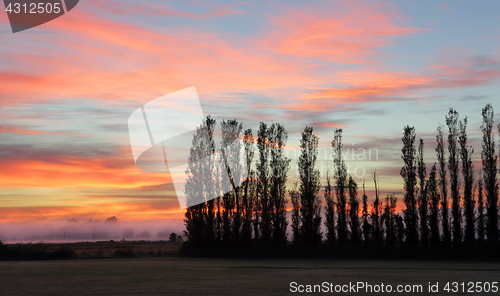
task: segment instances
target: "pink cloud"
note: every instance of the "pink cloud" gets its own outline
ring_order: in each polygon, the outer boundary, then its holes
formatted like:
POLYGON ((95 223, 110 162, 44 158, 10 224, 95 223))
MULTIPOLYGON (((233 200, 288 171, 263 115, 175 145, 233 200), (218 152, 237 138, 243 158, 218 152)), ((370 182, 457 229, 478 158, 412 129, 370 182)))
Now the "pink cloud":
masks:
POLYGON ((313 11, 303 7, 299 10, 286 11, 286 13, 272 17, 272 23, 275 28, 271 30, 270 37, 262 43, 269 48, 281 54, 299 57, 320 59, 326 61, 347 64, 359 64, 373 61, 378 49, 392 42, 389 38, 409 35, 422 31, 422 29, 399 25, 396 21, 402 18, 401 13, 380 3, 376 4, 356 1, 347 8, 326 9, 322 11, 313 11))
POLYGON ((65 188, 106 188, 110 189, 129 188, 129 189, 172 182, 168 173, 147 173, 140 170, 133 165, 133 160, 127 159, 122 156, 109 156, 105 158, 91 157, 84 157, 57 155, 54 160, 50 159, 43 160, 33 159, 5 158, 1 159, 3 169, 0 175, 2 182, 1 188, 24 187, 65 188))
POLYGON ((328 101, 329 106, 347 105, 352 103, 386 101, 410 99, 422 91, 436 89, 456 88, 475 87, 489 85, 500 79, 500 58, 493 56, 485 56, 481 57, 471 57, 458 59, 448 59, 429 65, 427 73, 389 72, 361 72, 343 73, 342 78, 336 81, 350 85, 345 87, 335 87, 313 88, 310 92, 303 95, 304 101, 291 107, 293 109, 303 109, 320 110, 325 108, 323 102, 328 101))
POLYGON ((6 125, 0 125, 0 133, 8 133, 24 135, 59 135, 84 137, 88 137, 92 135, 74 133, 67 133, 57 132, 43 131, 27 129, 19 128, 14 126, 6 125))
MULTIPOLYGON (((59 37, 54 42, 59 49, 54 57, 42 59, 37 55, 22 51, 5 53, 12 62, 22 65, 30 65, 28 72, 21 68, 0 73, 0 93, 5 97, 16 97, 23 101, 77 97, 95 98, 120 101, 126 98, 132 100, 150 100, 158 96, 195 84, 200 92, 214 93, 251 90, 259 89, 263 91, 275 88, 286 88, 311 79, 298 64, 293 64, 284 58, 276 58, 269 55, 255 55, 211 34, 187 29, 178 34, 164 34, 116 21, 104 19, 81 11, 75 11, 70 18, 62 18, 46 24, 47 28, 57 31, 59 37)), ((0 104, 10 104, 3 100, 0 104)))

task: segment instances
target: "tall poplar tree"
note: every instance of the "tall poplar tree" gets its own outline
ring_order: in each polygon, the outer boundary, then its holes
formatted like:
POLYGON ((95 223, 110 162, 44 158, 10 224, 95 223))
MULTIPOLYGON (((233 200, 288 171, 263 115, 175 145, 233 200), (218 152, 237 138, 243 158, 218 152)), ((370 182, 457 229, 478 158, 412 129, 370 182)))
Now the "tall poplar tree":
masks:
POLYGON ((272 234, 272 217, 271 217, 273 210, 269 199, 270 187, 269 185, 270 181, 270 169, 269 165, 270 151, 270 147, 268 141, 268 129, 267 124, 261 122, 259 128, 257 138, 257 146, 259 154, 259 159, 257 163, 258 185, 258 193, 260 209, 260 217, 259 226, 260 238, 264 241, 270 243, 272 234))
POLYGON ((252 238, 252 219, 254 211, 254 207, 255 201, 253 193, 254 193, 253 187, 254 183, 254 171, 252 168, 252 164, 254 157, 255 151, 253 134, 251 129, 246 129, 244 132, 243 140, 245 152, 245 162, 246 168, 247 178, 244 183, 244 190, 242 202, 243 204, 242 209, 243 207, 244 218, 242 226, 242 240, 245 245, 250 242, 252 238))
POLYGON ((424 143, 423 139, 419 139, 419 143, 417 160, 418 164, 419 192, 419 201, 418 199, 420 218, 420 226, 421 240, 423 243, 427 243, 429 238, 428 211, 428 204, 429 206, 428 194, 426 184, 426 178, 427 174, 426 167, 424 160, 424 143))
POLYGON ((485 222, 484 207, 483 190, 484 186, 483 185, 483 179, 479 177, 477 188, 478 186, 478 215, 477 222, 478 220, 477 226, 478 238, 480 242, 484 241, 486 232, 485 229, 485 222))
POLYGON ((482 109, 483 122, 481 128, 483 133, 482 142, 482 151, 481 155, 483 171, 484 185, 484 190, 486 199, 487 213, 487 235, 488 241, 497 242, 499 237, 498 232, 498 185, 496 180, 497 170, 497 159, 498 157, 495 152, 495 139, 493 134, 494 114, 493 107, 489 104, 482 109))
POLYGON ((270 203, 272 206, 272 240, 274 244, 283 245, 287 243, 287 235, 286 231, 287 227, 286 206, 287 202, 286 195, 286 186, 287 176, 290 166, 290 159, 287 158, 284 153, 284 149, 288 136, 287 132, 283 125, 278 123, 273 123, 270 127, 268 133, 268 140, 271 147, 270 160, 270 169, 271 173, 270 182, 270 203))
POLYGON ((474 212, 475 204, 473 193, 474 173, 473 171, 472 156, 474 149, 468 145, 467 126, 468 120, 466 116, 464 120, 459 122, 459 133, 460 155, 462 163, 462 172, 464 183, 464 196, 463 200, 464 206, 465 230, 464 237, 465 241, 470 242, 475 241, 475 216, 474 212))
POLYGON ((435 162, 433 166, 432 166, 429 178, 426 184, 426 191, 428 195, 430 204, 430 213, 429 218, 430 234, 431 240, 434 244, 440 241, 439 220, 439 202, 440 198, 438 190, 436 175, 436 164, 435 162))
POLYGON ((300 141, 300 145, 301 153, 298 160, 299 174, 299 187, 301 206, 300 212, 301 216, 301 222, 300 231, 303 244, 308 245, 319 244, 321 241, 321 234, 320 230, 321 220, 320 206, 321 202, 317 194, 320 188, 320 172, 316 168, 316 164, 318 153, 318 142, 319 138, 313 134, 313 127, 306 127, 302 133, 302 137, 300 141))
POLYGON ((386 203, 384 208, 383 219, 384 220, 386 236, 385 235, 386 244, 391 245, 396 242, 397 232, 397 227, 396 212, 395 214, 397 203, 397 198, 393 195, 387 195, 386 199, 386 203))
POLYGON ((223 120, 221 126, 222 135, 221 148, 221 155, 223 159, 222 164, 223 167, 222 172, 227 174, 228 178, 223 183, 223 188, 226 193, 222 197, 223 205, 223 239, 224 243, 241 244, 241 224, 242 220, 241 199, 242 191, 240 186, 236 186, 241 178, 243 168, 240 162, 240 156, 242 147, 239 140, 242 132, 242 124, 234 120, 223 120))
POLYGON ((460 243, 462 239, 461 226, 461 209, 459 189, 460 186, 459 181, 459 159, 460 153, 457 145, 458 135, 458 114, 456 110, 450 109, 448 114, 446 117, 446 123, 448 127, 448 167, 450 174, 450 193, 452 200, 453 233, 453 241, 456 243, 460 243))
POLYGON ((368 209, 368 198, 366 194, 365 187, 365 183, 363 179, 363 187, 362 208, 362 212, 363 222, 362 226, 363 236, 364 241, 367 242, 371 240, 370 229, 371 231, 371 226, 369 222, 368 221, 369 214, 368 209))
POLYGON ((377 176, 375 171, 373 174, 374 185, 375 189, 375 198, 372 207, 373 208, 371 216, 372 220, 373 230, 373 235, 374 241, 379 243, 382 242, 382 236, 381 225, 380 221, 382 209, 382 203, 379 196, 380 194, 378 185, 378 181, 377 176))
POLYGON ((347 227, 347 203, 346 198, 347 176, 347 170, 343 156, 342 129, 335 129, 334 134, 334 138, 331 142, 333 150, 333 157, 335 172, 335 190, 337 202, 336 201, 337 213, 337 226, 338 242, 343 243, 347 241, 348 236, 347 227))
POLYGON ((326 236, 327 242, 331 244, 336 242, 335 221, 335 203, 332 191, 331 180, 329 173, 327 171, 326 181, 327 183, 325 189, 324 198, 326 203, 325 224, 326 232, 326 236))
POLYGON ((356 243, 360 241, 360 230, 359 215, 358 217, 359 211, 359 200, 357 196, 357 184, 351 176, 349 176, 348 186, 349 196, 349 210, 351 237, 350 235, 351 241, 356 243))
POLYGON ((407 126, 405 127, 402 139, 403 145, 401 157, 402 157, 404 164, 400 172, 403 179, 405 192, 404 197, 404 201, 406 208, 404 212, 404 218, 406 226, 406 232, 407 242, 413 244, 418 242, 417 221, 417 212, 416 205, 415 190, 417 183, 416 169, 417 169, 416 157, 415 138, 416 136, 414 127, 407 126))
POLYGON ((292 204, 292 217, 291 221, 292 235, 292 240, 295 245, 300 245, 302 242, 300 228, 300 220, 301 216, 300 209, 301 211, 300 193, 298 189, 298 182, 295 182, 291 189, 289 191, 290 196, 292 204))
POLYGON ((443 241, 448 243, 451 239, 449 224, 448 206, 447 185, 447 181, 446 177, 447 173, 446 169, 445 152, 444 145, 443 126, 439 125, 437 129, 437 133, 436 138, 437 146, 435 150, 437 154, 437 156, 439 167, 439 185, 441 198, 442 217, 441 221, 442 223, 443 241))
POLYGON ((187 179, 185 186, 185 193, 188 204, 195 204, 187 209, 184 220, 186 228, 186 234, 190 244, 200 246, 204 244, 212 244, 215 240, 214 228, 215 224, 214 209, 214 201, 209 199, 213 196, 215 189, 213 179, 217 180, 215 154, 215 143, 213 138, 213 134, 216 122, 212 117, 207 116, 196 130, 193 136, 192 144, 188 160, 188 166, 186 171, 187 179))

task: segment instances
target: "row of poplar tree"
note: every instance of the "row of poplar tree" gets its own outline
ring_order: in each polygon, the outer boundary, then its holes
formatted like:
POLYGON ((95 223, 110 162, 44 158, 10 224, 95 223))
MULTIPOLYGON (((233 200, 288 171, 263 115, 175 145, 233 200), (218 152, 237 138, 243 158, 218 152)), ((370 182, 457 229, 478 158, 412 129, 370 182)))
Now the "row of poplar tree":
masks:
POLYGON ((221 139, 217 141, 215 136, 216 120, 208 116, 196 131, 190 151, 185 192, 188 203, 197 204, 188 208, 185 214, 186 235, 190 244, 197 246, 226 245, 236 246, 256 242, 283 246, 288 243, 287 230, 290 225, 293 243, 297 245, 313 245, 322 243, 324 236, 327 243, 368 242, 391 244, 452 242, 456 244, 477 241, 499 241, 498 212, 497 155, 495 151, 494 114, 492 106, 488 104, 482 109, 482 174, 475 174, 472 159, 474 150, 468 142, 467 129, 467 116, 461 121, 457 112, 451 108, 446 117, 446 127, 441 125, 437 127, 436 146, 437 161, 432 165, 429 175, 424 158, 424 141, 420 138, 417 145, 415 127, 404 126, 401 155, 404 164, 400 172, 403 179, 405 209, 400 213, 396 212, 398 198, 391 194, 381 199, 375 172, 373 176, 375 194, 373 202, 369 204, 364 182, 362 198, 358 198, 358 185, 348 173, 343 156, 342 129, 336 129, 331 142, 334 168, 332 174, 327 173, 322 199, 319 193, 321 189, 320 172, 316 167, 318 152, 318 139, 312 127, 306 127, 301 135, 298 163, 299 180, 287 191, 286 184, 291 160, 286 156, 284 150, 288 137, 286 129, 279 123, 268 124, 261 122, 256 135, 236 120, 223 120, 220 125, 221 139), (291 220, 287 219, 287 196, 291 202, 291 220), (240 185, 236 180, 244 180, 240 185), (243 155, 244 161, 238 160, 243 155))

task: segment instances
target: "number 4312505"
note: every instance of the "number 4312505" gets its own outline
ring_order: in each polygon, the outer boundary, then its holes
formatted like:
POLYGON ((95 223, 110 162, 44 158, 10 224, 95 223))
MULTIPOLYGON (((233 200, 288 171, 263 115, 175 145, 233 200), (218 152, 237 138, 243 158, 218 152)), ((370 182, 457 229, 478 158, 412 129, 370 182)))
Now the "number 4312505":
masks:
POLYGON ((31 3, 27 4, 27 3, 22 4, 18 3, 8 3, 10 4, 6 7, 6 11, 9 13, 45 13, 53 13, 57 14, 61 12, 61 8, 60 3, 31 3))
POLYGON ((498 292, 498 282, 464 282, 460 283, 456 282, 447 282, 443 289, 447 292, 451 292, 474 293, 474 292, 479 293, 486 293, 491 292, 495 293, 498 292))

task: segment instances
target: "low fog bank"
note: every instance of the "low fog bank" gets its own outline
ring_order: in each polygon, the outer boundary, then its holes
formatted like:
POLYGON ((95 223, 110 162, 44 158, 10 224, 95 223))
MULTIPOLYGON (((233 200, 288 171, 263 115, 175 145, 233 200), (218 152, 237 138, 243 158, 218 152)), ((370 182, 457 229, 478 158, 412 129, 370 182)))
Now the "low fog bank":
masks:
POLYGON ((122 221, 113 217, 103 220, 90 220, 74 218, 64 221, 53 221, 15 222, 8 222, 0 223, 0 240, 6 243, 29 242, 70 242, 91 241, 114 240, 168 240, 171 233, 184 236, 182 232, 185 228, 182 220, 134 221, 122 221))

